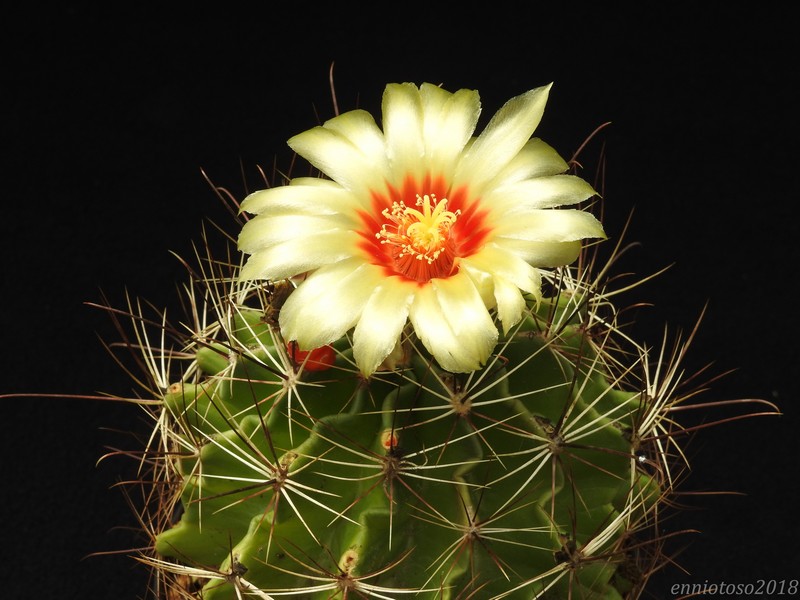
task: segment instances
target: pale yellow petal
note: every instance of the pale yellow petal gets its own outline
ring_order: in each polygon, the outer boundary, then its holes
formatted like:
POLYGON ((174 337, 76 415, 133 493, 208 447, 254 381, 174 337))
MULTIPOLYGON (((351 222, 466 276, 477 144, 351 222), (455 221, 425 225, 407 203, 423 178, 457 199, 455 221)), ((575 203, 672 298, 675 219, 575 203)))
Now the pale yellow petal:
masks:
POLYGON ((494 285, 494 292, 496 303, 497 313, 502 325, 504 335, 508 334, 509 330, 521 320, 526 304, 525 299, 517 286, 500 276, 493 277, 494 285))
POLYGON ((289 185, 306 186, 314 186, 332 188, 339 188, 342 186, 331 180, 320 177, 300 176, 301 177, 296 177, 290 180, 289 185))
POLYGON ((482 193, 485 185, 507 166, 526 144, 541 120, 551 85, 547 85, 527 92, 508 101, 492 118, 484 131, 477 137, 459 163, 455 175, 454 186, 466 185, 477 194, 482 193))
POLYGON ((458 270, 467 274, 472 281, 475 288, 482 298, 484 305, 488 308, 493 308, 495 303, 494 290, 493 275, 484 271, 478 270, 472 267, 468 263, 462 262, 458 262, 458 270))
POLYGON ((506 238, 499 238, 494 241, 499 246, 513 253, 526 262, 534 266, 544 268, 562 266, 570 264, 579 256, 582 246, 581 241, 562 242, 558 243, 552 242, 536 242, 506 238))
POLYGON ((374 156, 379 159, 385 157, 386 147, 384 136, 371 114, 363 110, 353 110, 341 114, 325 122, 323 127, 339 134, 348 140, 365 156, 374 156))
POLYGON ((241 204, 241 211, 253 214, 282 214, 286 213, 323 214, 333 214, 337 213, 348 214, 361 207, 360 199, 355 195, 332 181, 314 178, 293 179, 290 185, 279 186, 254 192, 247 196, 241 204))
POLYGON ((432 286, 426 285, 419 289, 409 312, 409 318, 420 341, 434 357, 441 368, 453 372, 466 372, 478 369, 481 365, 477 358, 471 354, 454 333, 439 303, 438 299, 432 286))
POLYGON ((318 234, 309 238, 296 238, 257 252, 248 259, 240 273, 240 278, 244 280, 261 279, 277 280, 295 276, 357 255, 362 262, 357 246, 357 233, 339 230, 318 234))
POLYGON ((418 87, 409 83, 386 85, 382 101, 383 125, 386 142, 386 150, 393 172, 397 174, 394 183, 400 185, 405 176, 420 178, 425 173, 424 154, 422 106, 418 87))
POLYGON ((589 238, 606 238, 601 223, 590 213, 584 211, 571 209, 551 209, 539 210, 535 209, 524 213, 511 215, 497 222, 494 229, 495 241, 499 243, 501 238, 510 238, 522 240, 542 242, 566 242, 589 238))
POLYGON ((367 302, 353 334, 353 355, 363 375, 369 376, 376 370, 395 347, 408 318, 409 307, 413 301, 417 285, 397 277, 392 277, 384 280, 374 291, 367 302))
POLYGON ((461 258, 462 262, 477 270, 505 278, 524 291, 532 293, 539 293, 541 282, 540 274, 536 269, 514 253, 495 244, 487 244, 477 253, 467 258, 461 258))
POLYGON ((280 311, 279 322, 284 339, 297 341, 301 349, 310 350, 330 343, 340 338, 355 325, 361 315, 363 309, 375 288, 381 282, 381 275, 375 268, 357 259, 348 259, 319 269, 308 276, 288 298, 280 311))
POLYGON ((460 273, 445 279, 434 279, 431 283, 436 291, 436 295, 453 331, 457 335, 464 345, 468 347, 479 363, 483 364, 496 344, 498 336, 496 328, 479 292, 469 276, 460 273))
POLYGON ((484 196, 484 200, 487 206, 491 206, 494 213, 502 215, 533 209, 552 208, 565 205, 572 205, 588 199, 596 193, 590 184, 578 177, 570 175, 555 175, 547 177, 539 177, 516 182, 509 185, 504 185, 488 190, 484 196))
POLYGON ((474 132, 480 112, 480 101, 478 93, 473 90, 462 89, 452 94, 435 85, 425 83, 420 88, 423 116, 423 133, 426 157, 431 173, 451 176, 462 151, 474 132))
MULTIPOLYGON (((447 278, 431 280, 430 284, 434 289, 440 305, 455 335, 461 335, 464 331, 471 330, 474 326, 478 329, 493 329, 492 321, 481 297, 473 282, 467 275, 459 273, 447 278)), ((484 350, 480 350, 481 355, 484 350)), ((482 347, 482 343, 478 345, 482 347)))
POLYGON ((311 240, 318 235, 338 231, 353 229, 357 224, 350 215, 339 214, 315 215, 296 214, 264 215, 259 215, 245 223, 240 233, 238 240, 239 249, 243 252, 251 254, 284 242, 295 239, 311 240))
POLYGON ((292 137, 288 142, 290 147, 333 180, 365 200, 369 199, 369 191, 380 189, 389 173, 385 152, 370 152, 372 142, 359 146, 363 139, 372 139, 379 133, 372 117, 362 111, 355 116, 347 113, 335 119, 350 120, 353 122, 333 126, 318 126, 292 137), (351 137, 341 133, 356 127, 355 122, 372 130, 360 136, 351 133, 351 137))
POLYGON ((498 333, 478 292, 474 287, 469 277, 464 274, 458 274, 447 279, 433 281, 429 284, 420 288, 410 310, 409 317, 419 338, 443 369, 454 372, 465 372, 477 369, 486 361, 497 341, 498 333))
POLYGON ((520 151, 503 170, 498 173, 496 180, 496 185, 501 186, 528 179, 564 173, 568 168, 566 161, 550 146, 538 138, 533 138, 527 142, 520 151))

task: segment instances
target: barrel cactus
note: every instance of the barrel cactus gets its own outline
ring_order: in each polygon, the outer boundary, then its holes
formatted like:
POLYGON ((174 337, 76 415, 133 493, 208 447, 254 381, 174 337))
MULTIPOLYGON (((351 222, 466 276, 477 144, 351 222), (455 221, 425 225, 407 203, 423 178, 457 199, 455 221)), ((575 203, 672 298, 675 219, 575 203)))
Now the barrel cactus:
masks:
POLYGON ((240 207, 237 233, 222 252, 208 241, 188 275, 186 321, 174 327, 131 306, 135 335, 130 341, 148 367, 152 397, 139 400, 154 424, 142 464, 153 481, 139 505, 139 517, 150 537, 150 548, 138 558, 154 569, 154 597, 217 600, 244 598, 618 598, 638 596, 659 561, 659 513, 673 486, 670 409, 682 401, 678 364, 684 346, 653 356, 621 330, 605 265, 596 252, 606 234, 592 211, 597 192, 549 146, 532 135, 544 110, 549 85, 511 99, 475 136, 480 104, 475 91, 448 92, 434 85, 391 84, 384 93, 382 127, 366 111, 349 111, 289 140, 291 148, 310 163, 314 174, 284 180, 246 197, 240 207))

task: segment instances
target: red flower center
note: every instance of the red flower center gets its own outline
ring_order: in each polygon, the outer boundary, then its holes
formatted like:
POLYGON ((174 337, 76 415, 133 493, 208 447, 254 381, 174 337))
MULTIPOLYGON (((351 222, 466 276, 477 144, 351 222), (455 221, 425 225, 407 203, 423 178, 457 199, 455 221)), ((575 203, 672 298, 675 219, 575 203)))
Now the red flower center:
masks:
POLYGON ((420 183, 408 177, 401 188, 390 187, 388 195, 373 193, 373 210, 371 214, 363 213, 362 248, 372 256, 375 264, 383 266, 389 275, 396 275, 425 284, 432 279, 449 277, 458 271, 457 258, 470 255, 485 243, 489 230, 486 225, 486 211, 479 210, 476 202, 469 202, 465 189, 449 190, 442 178, 427 177, 420 183))
POLYGON ((454 212, 447 210, 448 199, 437 199, 435 194, 417 195, 416 204, 417 208, 407 207, 403 201, 393 203, 391 209, 383 209, 382 214, 386 221, 375 235, 382 245, 386 245, 397 271, 417 280, 429 280, 430 278, 447 276, 451 272, 454 260, 453 241, 451 237, 451 230, 460 214, 460 209, 454 212))

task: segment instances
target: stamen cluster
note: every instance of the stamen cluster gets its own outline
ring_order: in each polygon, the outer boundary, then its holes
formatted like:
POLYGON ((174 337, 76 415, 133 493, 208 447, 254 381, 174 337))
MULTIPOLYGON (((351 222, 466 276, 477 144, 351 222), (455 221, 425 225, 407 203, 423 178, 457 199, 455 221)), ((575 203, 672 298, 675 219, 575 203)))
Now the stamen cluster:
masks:
POLYGON ((447 210, 448 199, 437 200, 435 194, 417 195, 417 205, 422 211, 406 206, 403 201, 393 202, 391 211, 387 208, 382 211, 383 216, 390 222, 383 225, 380 231, 376 233, 376 238, 380 239, 382 244, 390 244, 400 249, 395 258, 413 257, 418 260, 425 260, 430 265, 439 258, 440 254, 449 246, 451 229, 460 214, 460 209, 454 212, 447 210))

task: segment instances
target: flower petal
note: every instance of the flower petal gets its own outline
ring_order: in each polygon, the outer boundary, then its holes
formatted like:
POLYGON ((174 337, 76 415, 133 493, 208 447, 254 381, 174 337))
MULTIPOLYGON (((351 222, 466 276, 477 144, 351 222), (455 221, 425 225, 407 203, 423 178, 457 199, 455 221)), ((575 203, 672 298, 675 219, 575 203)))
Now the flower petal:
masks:
POLYGON ((245 198, 241 205, 240 211, 252 214, 293 214, 297 213, 312 214, 332 214, 341 213, 346 214, 360 207, 359 198, 351 192, 343 188, 335 182, 318 178, 303 177, 294 179, 289 184, 270 188, 252 193, 245 198))
POLYGON ((474 132, 480 112, 480 101, 478 91, 463 89, 450 93, 435 85, 424 83, 419 90, 423 113, 423 134, 426 156, 430 171, 450 177, 461 153, 474 132))
POLYGON ((467 372, 479 368, 480 364, 461 344, 449 325, 432 287, 424 286, 418 291, 409 313, 409 318, 413 325, 416 333, 422 343, 434 357, 441 368, 453 372, 467 372))
POLYGON ((525 300, 518 287, 513 284, 501 276, 496 276, 493 278, 494 284, 494 291, 498 316, 503 327, 503 331, 504 335, 508 334, 509 330, 521 320, 526 304, 525 300))
POLYGON ((355 110, 343 114, 327 122, 322 126, 318 126, 292 137, 288 142, 289 146, 314 166, 347 189, 366 199, 370 189, 379 190, 390 173, 385 151, 375 152, 375 148, 383 137, 373 118, 365 111, 355 110))
POLYGON ((493 324, 482 299, 471 279, 464 274, 457 274, 447 278, 431 280, 430 284, 434 287, 440 305, 454 333, 459 336, 467 329, 476 326, 480 329, 494 329, 493 324))
POLYGON ((494 233, 496 242, 503 238, 542 242, 563 242, 574 241, 589 238, 606 238, 601 224, 592 214, 584 211, 571 209, 547 209, 545 210, 532 210, 526 213, 514 215, 502 220, 495 225, 494 233))
POLYGON ((529 264, 539 268, 556 267, 570 264, 579 256, 582 245, 580 241, 563 242, 559 243, 551 242, 537 242, 507 238, 498 238, 496 241, 497 245, 511 252, 529 264))
POLYGON ((382 277, 378 270, 359 259, 349 259, 317 269, 291 293, 281 309, 279 319, 282 334, 287 341, 297 341, 301 350, 310 350, 330 343, 340 338, 355 325, 376 286, 380 284, 382 277))
POLYGON ((244 280, 261 279, 277 280, 287 278, 331 264, 356 255, 360 256, 356 243, 358 235, 350 231, 336 230, 318 234, 309 238, 299 237, 257 252, 250 257, 240 272, 240 278, 244 280))
POLYGON ((527 142, 520 151, 498 175, 496 180, 498 186, 509 184, 527 179, 550 176, 563 173, 568 169, 568 164, 553 148, 538 138, 533 138, 527 142))
POLYGON ((419 180, 423 176, 425 168, 423 159, 424 154, 422 105, 418 88, 410 83, 386 85, 382 101, 383 125, 386 142, 386 153, 394 173, 400 177, 392 183, 399 184, 407 175, 419 180))
POLYGON ((497 244, 486 244, 478 253, 460 260, 472 268, 497 276, 501 276, 511 282, 523 291, 536 294, 540 293, 541 277, 538 271, 524 260, 515 254, 501 247, 497 244))
POLYGON ((493 275, 484 271, 479 270, 472 268, 466 261, 459 263, 459 271, 467 274, 470 278, 475 288, 481 297, 485 306, 489 309, 493 308, 495 303, 494 290, 493 275))
POLYGON ((350 141, 365 157, 379 157, 385 154, 385 137, 375 122, 374 117, 364 110, 353 110, 339 115, 325 122, 324 127, 339 134, 350 141))
POLYGON ((353 352, 355 360, 361 371, 367 377, 376 370, 395 347, 408 319, 409 307, 413 301, 417 286, 398 277, 392 277, 385 281, 375 289, 366 304, 354 332, 353 343, 353 352))
POLYGON ((419 338, 443 369, 453 372, 467 372, 479 368, 486 360, 497 341, 498 333, 478 292, 474 287, 469 277, 464 274, 458 274, 447 279, 433 280, 429 285, 421 286, 409 313, 409 317, 419 338))
POLYGON ((498 214, 505 214, 534 209, 551 208, 579 203, 591 197, 596 194, 592 186, 582 179, 571 175, 556 175, 547 177, 539 177, 516 182, 510 185, 504 185, 488 190, 484 197, 485 203, 493 208, 494 212, 498 214))
POLYGON ((511 99, 493 116, 486 128, 471 145, 458 165, 455 175, 454 186, 468 185, 476 194, 480 195, 486 183, 490 181, 510 163, 528 141, 541 120, 551 85, 547 85, 533 90, 511 99))
POLYGON ((318 215, 288 214, 276 215, 259 215, 249 221, 243 226, 238 239, 239 250, 251 254, 290 240, 299 238, 310 240, 321 234, 352 229, 354 225, 348 215, 340 214, 318 215))

